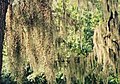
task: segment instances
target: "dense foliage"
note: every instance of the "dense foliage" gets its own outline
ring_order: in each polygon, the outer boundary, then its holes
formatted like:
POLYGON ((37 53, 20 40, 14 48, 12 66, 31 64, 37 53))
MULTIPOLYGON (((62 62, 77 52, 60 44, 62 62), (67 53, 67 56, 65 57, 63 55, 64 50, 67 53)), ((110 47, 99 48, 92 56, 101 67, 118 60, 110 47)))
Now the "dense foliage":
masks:
MULTIPOLYGON (((27 24, 27 30, 24 29, 25 31, 30 32, 28 35, 32 35, 31 34, 31 31, 34 31, 38 24, 39 24, 41 28, 42 26, 45 33, 43 38, 42 40, 45 41, 44 37, 46 38, 48 36, 53 34, 55 36, 48 37, 48 39, 52 37, 53 39, 54 50, 54 54, 52 54, 54 57, 53 71, 55 72, 55 78, 54 83, 57 84, 65 84, 69 81, 68 80, 72 81, 69 83, 74 84, 104 84, 105 80, 102 74, 98 74, 97 70, 99 70, 99 72, 101 72, 103 67, 101 65, 97 64, 97 59, 96 57, 94 61, 89 60, 90 54, 93 53, 93 45, 94 47, 93 40, 94 31, 97 27, 97 26, 102 24, 103 20, 103 10, 101 0, 90 0, 86 3, 85 3, 87 7, 85 7, 81 8, 80 3, 76 2, 78 1, 72 2, 72 0, 55 0, 53 1, 51 10, 52 16, 52 20, 51 18, 52 23, 50 23, 50 27, 55 27, 55 29, 51 29, 52 31, 49 32, 51 33, 48 33, 50 29, 48 28, 48 30, 44 28, 45 26, 49 26, 49 22, 47 23, 46 21, 46 25, 43 25, 41 21, 40 25, 39 22, 38 21, 44 20, 40 18, 43 17, 42 14, 40 17, 38 10, 36 10, 33 6, 33 9, 32 9, 34 17, 28 13, 25 13, 25 11, 21 11, 23 12, 22 16, 16 17, 17 18, 22 17, 23 21, 25 21, 25 27, 27 24), (74 61, 76 62, 74 64, 73 60, 74 61), (71 78, 69 80, 68 76, 69 77, 71 78), (67 72, 67 70, 71 70, 67 72), (50 32, 54 31, 53 33, 50 32), (36 15, 38 14, 39 16, 36 15)), ((45 74, 44 71, 39 73, 35 71, 28 61, 27 57, 26 56, 26 60, 22 63, 24 67, 23 72, 23 84, 47 84, 48 82, 45 74), (33 73, 37 73, 37 75, 35 74, 33 73)), ((17 80, 15 76, 10 72, 10 68, 6 66, 9 65, 9 57, 6 44, 6 40, 5 38, 4 45, 3 53, 4 57, 3 61, 2 80, 2 84, 16 84, 17 80)), ((107 77, 108 79, 108 84, 118 84, 120 83, 120 79, 117 75, 119 74, 115 75, 111 72, 109 76, 107 77)), ((31 45, 35 46, 34 41, 31 45)), ((31 41, 36 40, 31 38, 29 38, 33 40, 29 40, 31 41)), ((33 51, 37 53, 38 52, 33 49, 33 51)), ((11 30, 14 31, 15 29, 11 30)), ((37 56, 36 54, 33 55, 37 56)), ((33 38, 35 34, 34 33, 33 38)), ((34 58, 37 59, 37 58, 38 57, 34 58)))

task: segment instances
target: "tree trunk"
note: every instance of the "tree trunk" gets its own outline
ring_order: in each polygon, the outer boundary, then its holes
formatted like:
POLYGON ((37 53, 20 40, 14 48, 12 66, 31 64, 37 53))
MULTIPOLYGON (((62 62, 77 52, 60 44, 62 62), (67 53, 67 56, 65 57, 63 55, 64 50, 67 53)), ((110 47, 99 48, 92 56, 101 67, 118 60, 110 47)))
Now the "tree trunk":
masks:
POLYGON ((103 76, 105 77, 105 84, 107 84, 107 78, 111 72, 115 74, 113 75, 119 75, 120 69, 120 62, 119 64, 120 56, 120 34, 119 30, 120 30, 118 14, 118 2, 117 0, 113 1, 115 0, 103 0, 103 7, 104 11, 103 9, 104 19, 103 24, 102 24, 95 29, 93 42, 94 44, 94 53, 97 58, 98 63, 103 67, 102 71, 104 72, 103 76), (113 69, 110 69, 111 68, 113 69))
POLYGON ((2 55, 3 57, 2 52, 3 46, 4 36, 5 22, 6 13, 8 4, 8 1, 6 0, 0 0, 0 75, 1 77, 2 64, 2 55))

